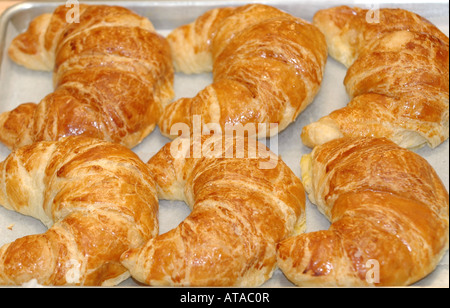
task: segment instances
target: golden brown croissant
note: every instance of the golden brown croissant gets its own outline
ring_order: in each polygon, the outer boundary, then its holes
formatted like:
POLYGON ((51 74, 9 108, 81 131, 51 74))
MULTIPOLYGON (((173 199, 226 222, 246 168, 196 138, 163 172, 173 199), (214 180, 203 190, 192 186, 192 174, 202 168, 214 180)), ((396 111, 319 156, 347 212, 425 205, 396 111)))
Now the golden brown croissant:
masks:
POLYGON ((399 9, 381 9, 376 12, 343 6, 319 11, 314 17, 314 23, 325 35, 331 56, 349 67, 344 82, 347 91, 352 100, 347 106, 334 112, 303 128, 302 139, 304 144, 311 147, 345 136, 385 137, 406 148, 415 148, 427 144, 433 148, 445 141, 449 135, 449 39, 440 30, 423 18, 411 12, 399 9))
POLYGON ((143 283, 154 285, 202 286, 255 286, 261 284, 270 278, 276 266, 275 244, 295 232, 302 232, 305 226, 305 194, 300 180, 277 156, 266 149, 262 151, 261 145, 253 139, 231 138, 214 135, 197 140, 179 138, 164 146, 148 163, 156 179, 158 195, 160 199, 183 200, 192 208, 191 214, 176 228, 149 241, 140 247, 131 249, 123 254, 121 260, 134 278, 143 283))
POLYGON ((182 98, 167 105, 159 121, 159 126, 163 135, 170 137, 179 136, 179 130, 172 126, 177 123, 185 123, 193 130, 193 117, 197 115, 201 116, 201 124, 206 125, 211 123, 220 124, 221 130, 225 131, 226 125, 245 124, 251 123, 255 130, 249 129, 249 135, 257 134, 261 137, 274 134, 288 126, 312 101, 320 87, 327 55, 325 39, 318 29, 302 19, 296 18, 273 7, 257 4, 253 4, 234 8, 218 8, 207 12, 192 23, 175 29, 167 38, 171 47, 175 69, 185 73, 198 73, 212 70, 214 82, 192 98, 182 98), (257 123, 278 124, 278 130, 267 131, 262 128, 257 127, 257 123))
POLYGON ((337 139, 320 146, 315 147, 311 154, 305 155, 301 161, 303 183, 310 199, 331 222, 329 230, 314 232, 289 238, 279 244, 277 254, 279 267, 292 282, 302 286, 350 286, 379 285, 410 285, 433 271, 448 248, 449 195, 433 168, 420 156, 386 139, 356 137, 337 139))
POLYGON ((137 144, 153 130, 162 111, 163 105, 173 98, 173 68, 169 46, 166 40, 157 34, 149 20, 139 16, 124 8, 112 6, 98 6, 80 5, 79 23, 66 23, 66 16, 70 10, 63 5, 57 8, 53 14, 45 14, 32 21, 27 31, 14 39, 9 50, 10 57, 16 62, 31 69, 54 70, 54 79, 55 91, 47 96, 38 104, 24 104, 11 111, 0 114, 0 140, 11 149, 42 140, 53 140, 70 135, 83 135, 120 143, 131 148, 137 144))
POLYGON ((135 154, 124 146, 82 136, 70 136, 57 141, 43 141, 16 149, 0 165, 0 204, 7 208, 39 219, 49 228, 46 233, 26 236, 0 248, 0 285, 11 285, 24 283, 34 279, 41 285, 114 285, 129 277, 129 273, 119 262, 120 255, 127 249, 139 246, 158 233, 158 224, 157 220, 158 204, 155 185, 148 166, 135 154))

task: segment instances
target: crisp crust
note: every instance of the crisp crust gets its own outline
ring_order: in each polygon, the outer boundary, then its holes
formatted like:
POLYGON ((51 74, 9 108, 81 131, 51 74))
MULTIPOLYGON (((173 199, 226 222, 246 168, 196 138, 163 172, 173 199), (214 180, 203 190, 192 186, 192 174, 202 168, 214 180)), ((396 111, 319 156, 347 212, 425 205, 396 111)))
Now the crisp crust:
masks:
POLYGON ((318 11, 314 18, 314 24, 325 34, 330 55, 348 67, 344 83, 351 100, 347 106, 336 111, 303 128, 302 139, 305 145, 312 147, 343 136, 354 137, 385 137, 406 148, 417 148, 428 144, 432 149, 445 141, 449 135, 449 39, 439 29, 417 14, 402 9, 381 9, 377 10, 379 20, 372 21, 368 16, 371 11, 342 6, 318 11), (328 134, 330 126, 323 123, 333 123, 333 127, 337 129, 333 134, 328 134))
POLYGON ((0 165, 0 204, 9 209, 37 218, 50 228, 46 233, 26 236, 0 248, 0 285, 19 285, 35 279, 40 285, 110 285, 119 283, 129 277, 129 273, 119 262, 120 255, 127 249, 138 246, 159 233, 157 220, 158 206, 155 184, 149 169, 132 151, 121 145, 78 136, 71 136, 57 141, 41 142, 15 150, 0 165))
POLYGON ((173 68, 169 45, 165 39, 156 33, 150 21, 124 8, 113 6, 80 5, 80 23, 67 23, 65 19, 69 9, 64 6, 57 7, 53 14, 45 14, 34 19, 26 32, 21 34, 12 41, 9 50, 9 57, 19 64, 32 69, 53 70, 55 90, 40 101, 32 112, 19 106, 14 110, 0 115, 0 140, 11 149, 43 140, 54 140, 71 135, 83 135, 120 143, 130 148, 140 143, 155 128, 163 107, 173 96, 173 68), (13 121, 18 115, 27 123, 26 127, 13 121))
MULTIPOLYGON (((201 91, 194 98, 182 98, 168 105, 164 110, 159 124, 162 134, 171 138, 176 137, 178 132, 170 132, 173 124, 182 122, 193 128, 193 116, 201 116, 202 125, 213 123, 219 124, 223 132, 227 125, 240 125, 264 123, 277 123, 279 133, 296 119, 299 114, 312 102, 320 87, 327 57, 327 50, 324 36, 316 27, 305 21, 269 6, 256 4, 232 8, 221 8, 208 11, 190 24, 180 27, 171 32, 168 37, 176 69, 185 73, 195 73, 212 71, 214 82, 201 91)), ((254 134, 263 137, 269 135, 266 131, 256 127, 254 134)))
POLYGON ((130 271, 133 277, 143 283, 154 285, 195 286, 258 286, 269 279, 276 267, 275 247, 277 242, 297 232, 304 231, 305 217, 305 194, 301 182, 281 160, 272 153, 270 154, 273 168, 262 169, 260 164, 267 160, 260 152, 247 158, 256 148, 244 139, 244 149, 238 146, 243 139, 212 136, 201 140, 177 139, 163 147, 148 163, 155 176, 159 197, 171 200, 185 200, 192 209, 191 214, 176 228, 149 241, 141 247, 124 252, 122 262, 130 271), (222 149, 215 153, 214 157, 192 157, 196 147, 206 147, 207 144, 223 144, 222 149), (174 159, 173 150, 179 142, 188 142, 189 155, 183 154, 174 159), (237 150, 243 150, 244 158, 234 158, 225 156, 237 150))
POLYGON ((290 280, 300 286, 352 286, 385 285, 396 286, 409 285, 421 279, 433 271, 448 248, 448 233, 449 195, 436 173, 426 160, 413 152, 398 146, 386 139, 372 138, 340 138, 316 147, 313 152, 302 160, 302 173, 309 198, 331 222, 330 229, 289 238, 278 245, 278 265, 290 280), (370 281, 374 263, 379 265, 378 281, 370 281))

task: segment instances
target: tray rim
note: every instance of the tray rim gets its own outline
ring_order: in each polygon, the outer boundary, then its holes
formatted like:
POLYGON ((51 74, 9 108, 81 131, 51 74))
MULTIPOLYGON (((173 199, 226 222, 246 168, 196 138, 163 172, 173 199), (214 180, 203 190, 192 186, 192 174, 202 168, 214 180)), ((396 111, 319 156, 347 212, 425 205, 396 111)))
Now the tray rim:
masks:
MULTIPOLYGON (((104 5, 119 5, 127 7, 133 6, 140 7, 163 7, 174 8, 182 6, 187 7, 199 7, 210 8, 228 6, 237 6, 252 3, 259 3, 271 5, 292 5, 301 4, 307 0, 192 0, 194 1, 186 0, 120 0, 75 0, 80 3, 104 5)), ((331 6, 343 5, 356 6, 371 6, 377 4, 381 6, 390 6, 397 5, 404 6, 408 5, 445 6, 447 10, 443 12, 442 16, 449 16, 449 4, 448 0, 432 0, 430 1, 422 0, 332 0, 314 0, 314 6, 320 6, 324 5, 331 6)), ((32 9, 41 8, 54 8, 67 2, 63 0, 48 0, 44 1, 34 0, 28 0, 13 5, 5 10, 0 16, 0 70, 2 65, 3 55, 5 49, 7 26, 12 17, 19 12, 32 9)))
MULTIPOLYGON (((278 5, 281 4, 293 4, 300 3, 307 0, 221 0, 141 0, 75 0, 81 3, 92 4, 98 4, 111 5, 121 3, 121 5, 130 6, 162 6, 162 5, 170 7, 185 6, 206 6, 210 7, 227 5, 230 6, 241 5, 251 3, 258 3, 278 5)), ((415 4, 440 5, 440 4, 449 6, 449 2, 445 0, 433 0, 429 1, 423 0, 342 0, 315 0, 313 5, 357 5, 364 6, 376 4, 393 5, 397 4, 402 5, 415 4)), ((44 1, 34 0, 29 0, 17 3, 7 8, 0 16, 0 27, 2 21, 17 11, 37 7, 55 7, 67 2, 63 0, 48 0, 44 1)))
MULTIPOLYGON (((219 0, 135 0, 75 0, 81 3, 102 5, 118 5, 129 6, 154 7, 163 6, 172 7, 187 6, 191 7, 200 6, 210 7, 229 6, 234 6, 252 3, 261 3, 270 5, 291 4, 298 4, 307 0, 219 0)), ((329 6, 344 5, 354 5, 365 6, 377 4, 384 5, 407 5, 411 4, 442 5, 450 6, 448 0, 433 0, 429 1, 423 0, 340 0, 314 0, 314 6, 329 5, 329 6)), ((0 29, 9 18, 18 11, 40 7, 55 7, 67 2, 63 0, 48 0, 44 1, 34 0, 29 0, 14 4, 6 9, 0 16, 0 29)), ((2 36, 2 31, 0 31, 0 36, 2 36)))

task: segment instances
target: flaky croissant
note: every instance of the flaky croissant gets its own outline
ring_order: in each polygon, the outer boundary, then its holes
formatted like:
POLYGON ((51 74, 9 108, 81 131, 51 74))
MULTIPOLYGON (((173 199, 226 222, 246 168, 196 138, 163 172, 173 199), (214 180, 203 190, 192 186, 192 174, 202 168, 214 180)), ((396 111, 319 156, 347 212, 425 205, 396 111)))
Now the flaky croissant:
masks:
POLYGON ((251 123, 255 127, 247 131, 249 135, 257 134, 261 137, 274 134, 286 128, 313 100, 321 85, 327 54, 325 39, 318 29, 306 21, 292 16, 273 7, 259 4, 252 4, 234 8, 221 8, 210 10, 190 24, 179 27, 169 34, 167 38, 171 47, 175 69, 185 73, 213 72, 213 83, 201 91, 194 98, 182 98, 166 106, 159 122, 159 126, 163 135, 173 138, 181 134, 174 124, 184 123, 193 130, 193 116, 200 116, 202 125, 207 128, 210 123, 219 124, 223 133, 227 125, 246 124, 251 123), (278 124, 278 129, 270 131, 255 125, 259 123, 278 124))
POLYGON ((49 228, 46 233, 26 236, 0 248, 0 285, 12 285, 21 284, 34 279, 41 285, 115 285, 129 277, 129 273, 119 262, 120 255, 127 249, 139 246, 158 233, 158 224, 157 220, 158 206, 155 183, 148 167, 137 155, 124 146, 81 136, 70 136, 57 141, 43 141, 16 149, 0 165, 0 204, 7 208, 39 219, 49 228))
POLYGON ((303 144, 312 147, 345 136, 385 137, 406 148, 415 148, 428 144, 432 149, 449 138, 449 39, 439 29, 423 18, 409 11, 398 9, 382 9, 370 11, 343 6, 319 11, 314 17, 314 23, 325 35, 331 56, 349 67, 344 82, 351 100, 348 105, 304 127, 302 133, 303 144))
POLYGON ((55 91, 48 95, 37 104, 32 103, 22 104, 14 110, 0 114, 0 141, 10 148, 16 148, 36 141, 53 140, 70 135, 83 135, 120 143, 131 148, 137 144, 153 130, 162 111, 163 105, 173 98, 173 67, 168 43, 164 38, 156 33, 150 21, 133 13, 127 9, 114 6, 99 6, 79 5, 79 22, 71 23, 66 22, 66 17, 71 14, 65 5, 56 8, 55 13, 41 15, 32 21, 27 31, 14 39, 9 49, 9 57, 19 64, 31 69, 46 70, 54 70, 54 81, 55 91))
POLYGON ((309 233, 289 238, 279 244, 277 254, 279 267, 291 281, 301 286, 343 286, 392 285, 396 286, 412 284, 432 272, 448 248, 449 196, 443 184, 431 166, 420 156, 385 139, 355 137, 337 139, 316 147, 311 154, 305 155, 301 161, 303 183, 310 199, 331 222, 329 230, 309 233))
POLYGON ((305 227, 305 193, 299 178, 273 153, 253 139, 232 138, 215 135, 211 137, 204 136, 201 140, 179 138, 164 146, 148 163, 155 177, 159 199, 184 200, 192 209, 191 214, 176 228, 149 241, 140 247, 131 249, 123 254, 121 260, 134 278, 143 283, 154 285, 200 286, 257 286, 269 279, 276 267, 276 243, 295 232, 301 232, 305 227))

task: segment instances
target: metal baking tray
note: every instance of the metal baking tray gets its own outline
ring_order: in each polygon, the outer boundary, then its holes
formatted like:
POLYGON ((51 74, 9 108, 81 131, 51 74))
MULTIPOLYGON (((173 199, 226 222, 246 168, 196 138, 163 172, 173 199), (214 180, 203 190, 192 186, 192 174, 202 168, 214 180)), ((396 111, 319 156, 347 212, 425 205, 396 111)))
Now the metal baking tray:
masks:
MULTIPOLYGON (((345 1, 320 0, 316 1, 296 0, 252 1, 216 1, 198 0, 196 1, 79 1, 84 3, 99 4, 112 4, 126 7, 151 20, 158 32, 165 36, 173 29, 194 20, 203 13, 212 8, 226 6, 237 6, 254 2, 269 4, 284 10, 294 15, 310 21, 317 10, 344 4, 366 8, 397 7, 414 11, 434 23, 448 36, 449 32, 449 0, 421 1, 413 0, 409 1, 395 0, 377 1, 373 0, 345 1)), ((45 72, 30 71, 13 63, 8 57, 6 51, 12 39, 27 28, 30 21, 41 13, 52 12, 55 7, 67 1, 31 1, 18 4, 6 10, 0 18, 0 113, 9 110, 24 102, 38 102, 47 94, 53 91, 51 73, 45 72)), ((302 127, 347 104, 349 99, 342 84, 346 71, 344 66, 329 58, 327 64, 321 89, 314 102, 285 130, 271 140, 270 144, 278 144, 277 152, 298 177, 300 177, 300 157, 312 151, 301 143, 300 134, 302 127)), ((45 232, 46 228, 37 220, 5 209, 0 206, 0 246, 25 235, 45 232)), ((425 147, 415 151, 422 156, 435 168, 449 191, 449 140, 433 150, 425 147)), ((164 201, 160 202, 160 232, 164 233, 178 225, 189 213, 188 207, 182 202, 164 201)), ((211 74, 191 75, 175 74, 175 88, 176 98, 193 96, 212 81, 211 74)), ((414 285, 422 287, 449 287, 449 256, 448 251, 435 271, 414 285)), ((141 143, 133 149, 145 162, 158 151, 168 141, 157 129, 141 143)), ((307 232, 329 228, 329 223, 308 200, 306 207, 307 223, 307 232)), ((278 269, 271 279, 262 286, 267 287, 288 287, 293 286, 278 269)), ((0 160, 4 160, 10 151, 0 143, 0 160)), ((133 286, 137 283, 131 278, 120 284, 124 286, 133 286)))

